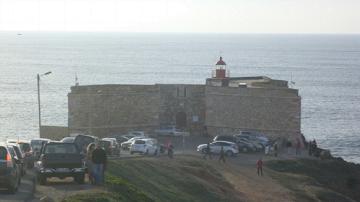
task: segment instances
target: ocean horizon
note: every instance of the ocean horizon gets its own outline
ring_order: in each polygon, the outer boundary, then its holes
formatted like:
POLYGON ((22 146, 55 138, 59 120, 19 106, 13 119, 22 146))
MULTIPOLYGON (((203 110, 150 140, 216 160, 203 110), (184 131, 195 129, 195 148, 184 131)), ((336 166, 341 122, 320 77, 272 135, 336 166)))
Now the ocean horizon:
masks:
POLYGON ((210 77, 216 62, 221 55, 228 65, 231 76, 267 76, 271 78, 292 81, 291 87, 298 89, 302 100, 302 132, 308 140, 316 139, 320 147, 331 150, 332 154, 351 162, 360 163, 360 78, 360 34, 247 34, 163 33, 141 33, 49 32, 0 32, 0 87, 1 91, 0 102, 0 141, 8 138, 15 139, 29 139, 38 137, 38 120, 36 75, 51 71, 53 73, 41 78, 42 125, 67 126, 67 95, 74 84, 76 75, 80 85, 111 84, 140 84, 173 83, 204 84, 206 78, 210 77))

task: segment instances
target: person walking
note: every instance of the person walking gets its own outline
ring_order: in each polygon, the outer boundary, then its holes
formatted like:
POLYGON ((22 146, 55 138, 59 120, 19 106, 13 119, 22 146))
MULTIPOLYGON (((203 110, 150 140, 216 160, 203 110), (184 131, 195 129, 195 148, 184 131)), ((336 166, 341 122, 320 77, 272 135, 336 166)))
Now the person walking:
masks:
POLYGON ((221 146, 220 154, 219 161, 219 162, 223 161, 221 162, 226 163, 225 156, 225 154, 223 146, 221 146))
POLYGON ((92 153, 95 149, 95 145, 94 143, 90 143, 87 148, 86 157, 86 163, 88 175, 89 181, 92 184, 96 183, 95 182, 93 171, 93 164, 92 157, 92 153))
POLYGON ((107 164, 107 156, 105 150, 98 144, 97 143, 96 148, 92 153, 93 171, 94 176, 95 180, 95 184, 101 185, 104 181, 104 172, 106 168, 107 164))
POLYGON ((210 143, 207 143, 207 147, 205 148, 205 152, 203 157, 205 160, 208 155, 210 159, 212 159, 211 152, 210 143))
POLYGON ((259 177, 261 173, 261 176, 263 176, 263 171, 262 166, 263 168, 263 162, 261 158, 259 158, 256 164, 257 168, 257 173, 259 177))

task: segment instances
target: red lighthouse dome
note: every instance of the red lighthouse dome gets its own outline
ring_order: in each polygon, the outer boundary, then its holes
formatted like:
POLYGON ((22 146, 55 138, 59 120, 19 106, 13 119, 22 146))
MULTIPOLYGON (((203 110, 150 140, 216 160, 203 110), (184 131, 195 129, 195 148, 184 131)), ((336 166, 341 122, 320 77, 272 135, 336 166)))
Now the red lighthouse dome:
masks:
POLYGON ((217 65, 225 66, 226 64, 223 60, 223 59, 221 56, 219 60, 216 64, 217 65))
POLYGON ((226 78, 226 63, 224 62, 222 57, 221 56, 219 60, 216 64, 215 74, 215 78, 219 78, 222 79, 226 78))

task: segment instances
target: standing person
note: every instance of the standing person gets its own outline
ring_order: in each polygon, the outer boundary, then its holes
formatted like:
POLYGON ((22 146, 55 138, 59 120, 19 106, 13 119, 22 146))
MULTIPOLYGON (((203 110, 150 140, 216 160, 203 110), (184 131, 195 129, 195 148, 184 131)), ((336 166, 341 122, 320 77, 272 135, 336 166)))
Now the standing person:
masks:
POLYGON ((95 182, 93 171, 93 167, 92 154, 95 149, 95 145, 94 143, 90 143, 87 148, 86 157, 86 164, 88 172, 88 177, 91 184, 94 184, 95 182))
POLYGON ((286 147, 287 145, 287 154, 290 154, 290 150, 292 146, 292 144, 290 140, 287 140, 286 147))
POLYGON ((170 143, 168 146, 168 150, 167 148, 168 152, 168 157, 172 159, 173 157, 173 150, 174 148, 172 144, 170 143))
POLYGON ((207 143, 207 146, 205 150, 205 153, 203 157, 205 160, 207 155, 208 156, 209 156, 210 159, 212 159, 211 152, 210 143, 207 143))
POLYGON ((263 169, 262 171, 263 163, 262 158, 259 158, 259 159, 256 164, 257 168, 257 173, 259 177, 260 175, 260 173, 262 177, 263 175, 263 169))
POLYGON ((312 152, 316 158, 317 157, 319 156, 319 152, 318 152, 316 140, 314 139, 312 143, 312 152))
POLYGON ((225 157, 225 153, 223 147, 224 146, 221 146, 220 157, 219 158, 219 162, 223 161, 221 162, 226 163, 225 157))
POLYGON ((107 162, 107 156, 105 150, 98 144, 97 143, 96 148, 92 153, 93 168, 93 172, 95 179, 95 184, 102 184, 104 181, 104 172, 106 168, 107 162))
POLYGON ((274 147, 274 156, 277 157, 278 153, 278 146, 277 142, 275 142, 274 147))
POLYGON ((301 144, 299 139, 297 139, 296 146, 296 155, 301 155, 301 149, 300 151, 301 147, 301 144))

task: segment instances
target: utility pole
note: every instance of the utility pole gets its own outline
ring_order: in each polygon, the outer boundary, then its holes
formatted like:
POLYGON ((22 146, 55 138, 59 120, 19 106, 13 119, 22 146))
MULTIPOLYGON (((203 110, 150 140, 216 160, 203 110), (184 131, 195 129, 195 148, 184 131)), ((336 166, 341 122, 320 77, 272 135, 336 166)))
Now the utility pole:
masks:
POLYGON ((43 76, 51 74, 51 71, 47 72, 43 74, 39 75, 41 74, 37 74, 37 83, 38 99, 38 117, 39 121, 38 119, 39 127, 39 136, 41 136, 41 109, 40 94, 40 77, 43 76))
POLYGON ((37 82, 38 98, 38 115, 39 131, 39 138, 41 135, 41 110, 40 95, 40 76, 41 75, 37 74, 37 82))

